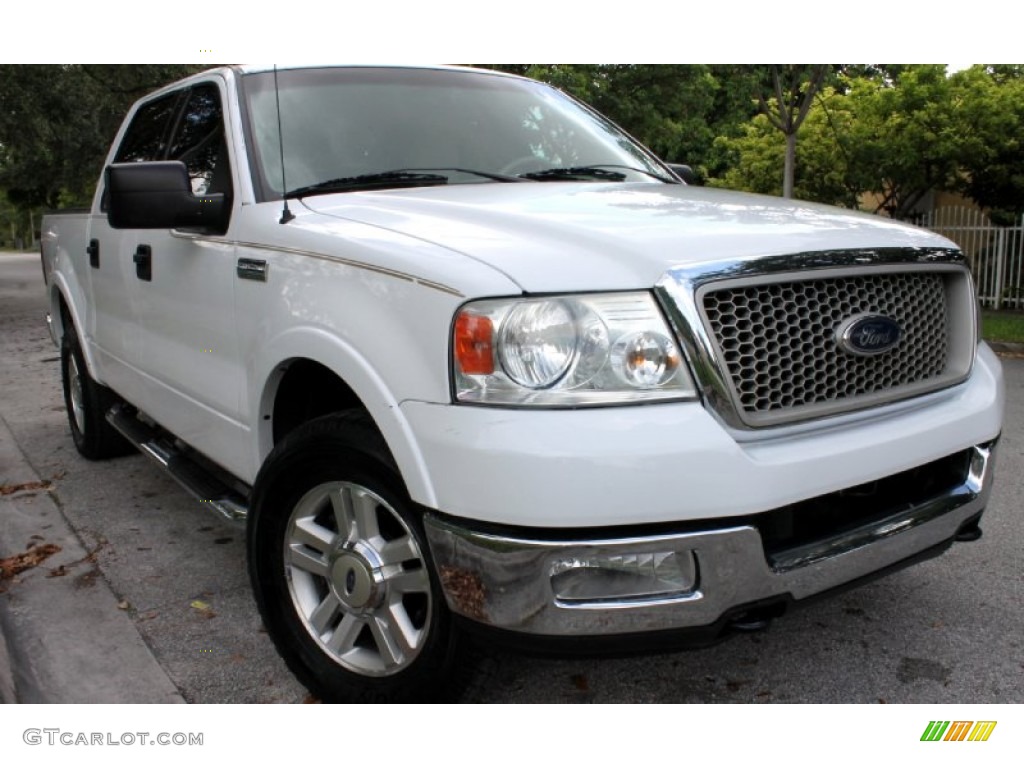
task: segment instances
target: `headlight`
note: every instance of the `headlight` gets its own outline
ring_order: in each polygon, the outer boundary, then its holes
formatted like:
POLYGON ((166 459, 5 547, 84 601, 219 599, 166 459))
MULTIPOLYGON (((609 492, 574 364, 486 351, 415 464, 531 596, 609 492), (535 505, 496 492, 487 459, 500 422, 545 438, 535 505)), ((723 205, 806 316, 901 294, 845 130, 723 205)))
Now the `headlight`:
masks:
POLYGON ((564 377, 574 362, 578 346, 575 319, 571 308, 565 301, 540 301, 520 304, 514 307, 502 322, 497 351, 501 368, 511 380, 522 387, 533 390, 546 389, 554 385, 564 377))
POLYGON ((453 326, 452 356, 457 401, 472 403, 569 407, 696 398, 696 391, 677 345, 650 293, 632 293, 477 301, 462 307, 453 326))

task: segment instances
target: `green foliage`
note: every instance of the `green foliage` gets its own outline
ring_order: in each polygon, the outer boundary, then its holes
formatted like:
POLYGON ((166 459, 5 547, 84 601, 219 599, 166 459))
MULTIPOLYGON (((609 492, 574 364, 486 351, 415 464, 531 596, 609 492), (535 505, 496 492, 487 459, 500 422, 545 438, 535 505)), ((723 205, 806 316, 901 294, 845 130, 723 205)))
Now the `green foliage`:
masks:
MULTIPOLYGON (((841 68, 829 87, 818 93, 801 130, 796 154, 795 197, 853 207, 863 202, 872 210, 907 219, 924 196, 932 190, 961 191, 983 207, 1016 214, 1024 211, 1024 108, 1024 75, 1019 67, 975 67, 947 76, 944 65, 874 65, 841 68)), ((734 160, 731 167, 716 184, 779 195, 785 147, 781 133, 771 131, 767 121, 759 118, 747 123, 737 137, 720 138, 716 144, 734 160)))
POLYGON ((990 209, 993 219, 1015 219, 1024 212, 1024 67, 1003 65, 990 67, 977 66, 956 73, 950 78, 959 94, 955 106, 962 127, 963 139, 958 159, 961 170, 955 188, 984 208, 990 209))
MULTIPOLYGON (((866 181, 857 178, 858 169, 853 161, 852 152, 847 140, 856 126, 856 116, 850 111, 848 100, 832 86, 817 94, 815 106, 810 109, 800 133, 795 168, 793 197, 853 208, 858 207, 858 200, 866 181)), ((719 137, 717 144, 736 160, 720 179, 712 180, 712 185, 775 195, 782 195, 786 136, 762 114, 746 124, 740 137, 719 137)))
POLYGON ((162 85, 202 68, 189 65, 0 65, 0 187, 14 205, 21 209, 39 206, 52 208, 89 203, 107 151, 119 125, 131 104, 139 97, 162 85))
POLYGON ((758 81, 757 97, 760 110, 770 124, 785 136, 785 147, 783 167, 782 196, 788 198, 793 197, 795 159, 797 134, 809 111, 815 96, 819 92, 831 70, 829 66, 821 64, 813 65, 776 64, 757 67, 758 81))
POLYGON ((33 223, 38 226, 40 219, 40 212, 34 212, 35 218, 34 223, 26 211, 20 211, 2 195, 0 195, 0 250, 13 250, 19 247, 31 246, 33 239, 31 229, 33 223))
MULTIPOLYGON (((710 179, 708 185, 752 192, 782 196, 782 174, 785 152, 785 138, 771 124, 765 115, 758 115, 743 127, 740 135, 733 137, 720 137, 714 142, 721 155, 731 157, 732 165, 720 178, 710 179)), ((798 184, 798 197, 802 197, 801 191, 798 184)))
POLYGON ((919 65, 906 68, 892 86, 864 83, 857 84, 851 93, 858 118, 858 161, 876 168, 875 181, 868 190, 880 196, 878 208, 887 212, 894 218, 907 218, 921 198, 931 190, 952 188, 958 177, 958 158, 963 137, 955 104, 956 94, 943 65, 919 65))

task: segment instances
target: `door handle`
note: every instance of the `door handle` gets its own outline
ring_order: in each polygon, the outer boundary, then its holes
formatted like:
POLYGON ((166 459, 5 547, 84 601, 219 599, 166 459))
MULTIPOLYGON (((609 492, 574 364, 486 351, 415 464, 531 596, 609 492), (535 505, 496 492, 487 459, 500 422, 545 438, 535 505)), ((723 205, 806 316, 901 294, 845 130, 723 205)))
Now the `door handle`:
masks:
POLYGON ((92 268, 99 268, 100 264, 100 244, 98 239, 92 238, 89 242, 86 252, 89 257, 89 263, 92 268))
POLYGON ((151 246, 143 244, 139 244, 133 257, 136 268, 136 274, 138 279, 148 281, 152 281, 152 251, 151 246))

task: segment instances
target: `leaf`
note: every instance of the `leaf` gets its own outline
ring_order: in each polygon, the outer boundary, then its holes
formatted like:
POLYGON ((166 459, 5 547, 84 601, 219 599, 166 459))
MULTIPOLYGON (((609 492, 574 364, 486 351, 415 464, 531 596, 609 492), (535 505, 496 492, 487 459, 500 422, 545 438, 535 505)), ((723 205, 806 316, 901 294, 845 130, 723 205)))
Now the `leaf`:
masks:
POLYGON ((9 484, 0 486, 0 496, 5 496, 28 491, 47 491, 52 490, 52 484, 46 481, 34 481, 20 484, 9 484))
POLYGON ((33 543, 22 553, 4 558, 0 558, 0 581, 11 578, 20 573, 36 566, 52 555, 61 551, 61 547, 54 544, 37 544, 33 543))
POLYGON ((204 618, 209 619, 214 617, 217 615, 209 604, 201 600, 197 600, 191 601, 190 606, 197 611, 204 618))

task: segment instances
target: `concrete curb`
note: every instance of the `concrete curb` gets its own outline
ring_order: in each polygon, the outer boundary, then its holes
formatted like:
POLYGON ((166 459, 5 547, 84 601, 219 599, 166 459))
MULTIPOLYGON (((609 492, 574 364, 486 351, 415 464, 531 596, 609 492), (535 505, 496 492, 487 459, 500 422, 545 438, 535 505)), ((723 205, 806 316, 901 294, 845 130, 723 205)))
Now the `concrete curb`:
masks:
MULTIPOLYGON (((184 701, 174 684, 162 669, 128 615, 118 608, 118 600, 47 489, 30 485, 26 489, 0 496, 0 558, 24 552, 33 544, 54 544, 62 548, 43 562, 1 583, 0 606, 0 701, 8 703, 180 703, 184 701)), ((5 421, 0 416, 0 485, 9 489, 26 484, 40 484, 40 480, 17 445, 5 421)))

